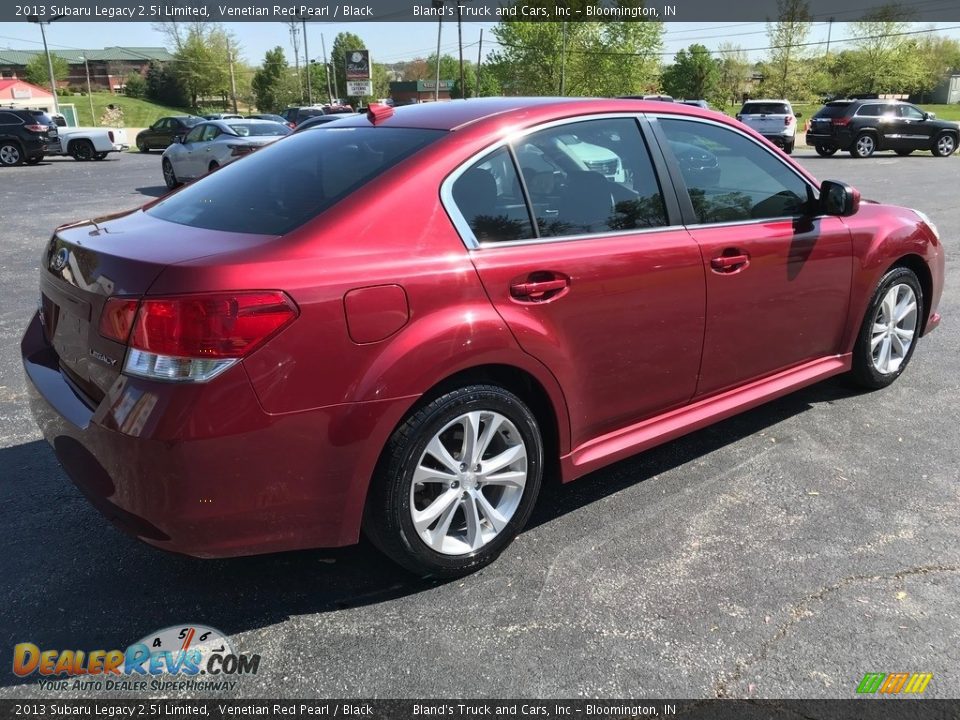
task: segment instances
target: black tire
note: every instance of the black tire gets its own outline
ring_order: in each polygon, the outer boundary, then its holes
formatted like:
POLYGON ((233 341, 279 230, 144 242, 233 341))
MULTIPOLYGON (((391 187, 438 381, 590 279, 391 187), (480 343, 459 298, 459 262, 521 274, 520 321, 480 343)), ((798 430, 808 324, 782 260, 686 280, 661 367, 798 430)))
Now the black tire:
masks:
POLYGON ((24 163, 25 159, 23 151, 19 144, 12 141, 4 141, 0 143, 0 165, 7 167, 11 167, 20 165, 24 163))
POLYGON ((795 140, 791 140, 786 142, 784 146, 784 151, 787 155, 791 155, 793 153, 795 146, 795 140))
POLYGON ((93 159, 96 153, 92 143, 86 140, 77 140, 70 144, 68 151, 73 158, 78 161, 88 161, 93 159))
POLYGON ((150 153, 150 148, 145 141, 138 137, 136 140, 136 145, 138 149, 141 153, 150 153))
MULTIPOLYGON (((397 563, 418 575, 445 578, 457 577, 477 570, 492 562, 526 524, 538 495, 543 473, 543 443, 536 419, 528 408, 517 396, 502 388, 490 385, 473 385, 448 392, 416 410, 394 431, 382 455, 370 487, 363 525, 365 533, 376 547, 397 563), (500 531, 475 551, 457 555, 440 552, 431 548, 416 530, 411 513, 411 495, 414 471, 431 440, 447 426, 462 415, 475 411, 495 412, 505 417, 515 427, 526 449, 526 479, 518 504, 509 519, 500 531)), ((454 510, 451 517, 465 519, 461 510, 454 510)))
POLYGON ((909 363, 918 342, 924 316, 924 300, 920 283, 915 273, 910 269, 903 267, 895 267, 886 273, 881 279, 874 293, 863 320, 853 351, 853 367, 849 375, 854 384, 867 389, 879 389, 889 386, 901 375, 909 363), (880 373, 874 363, 872 341, 874 322, 881 304, 888 291, 896 285, 907 285, 912 289, 916 299, 916 329, 910 346, 896 370, 888 373, 880 373))
POLYGON ((903 157, 908 156, 912 154, 913 150, 905 149, 898 149, 900 150, 895 150, 896 154, 899 156, 903 157))
POLYGON ((957 147, 957 135, 949 132, 944 132, 936 137, 931 148, 933 155, 937 157, 948 157, 956 151, 957 147))
POLYGON ((32 156, 34 157, 29 157, 24 160, 27 165, 36 165, 40 163, 44 156, 32 156))
POLYGON ((822 157, 830 157, 834 155, 838 152, 838 148, 834 147, 830 147, 822 145, 816 145, 815 149, 818 155, 822 157))
POLYGON ((211 161, 208 167, 208 172, 212 172, 221 166, 215 161, 211 161))
POLYGON ((862 132, 856 136, 849 150, 850 155, 855 158, 867 158, 872 156, 877 148, 877 137, 873 133, 867 132, 862 132))
POLYGON ((162 170, 166 187, 171 190, 172 190, 178 187, 182 184, 176 176, 175 172, 169 159, 164 158, 162 162, 162 170))
POLYGON ((94 155, 94 160, 99 161, 105 160, 108 156, 108 153, 104 152, 99 152, 94 155))

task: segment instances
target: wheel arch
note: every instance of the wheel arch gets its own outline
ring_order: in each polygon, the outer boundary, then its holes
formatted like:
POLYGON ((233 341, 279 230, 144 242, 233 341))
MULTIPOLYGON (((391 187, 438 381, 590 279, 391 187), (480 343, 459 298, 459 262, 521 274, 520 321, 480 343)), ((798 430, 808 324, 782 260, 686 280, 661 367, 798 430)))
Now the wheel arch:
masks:
POLYGON ((917 277, 920 283, 922 294, 921 302, 923 311, 921 315, 920 336, 925 333, 933 291, 933 280, 931 271, 923 258, 916 254, 910 253, 899 258, 886 269, 882 275, 886 275, 891 270, 898 267, 902 267, 911 270, 917 277))

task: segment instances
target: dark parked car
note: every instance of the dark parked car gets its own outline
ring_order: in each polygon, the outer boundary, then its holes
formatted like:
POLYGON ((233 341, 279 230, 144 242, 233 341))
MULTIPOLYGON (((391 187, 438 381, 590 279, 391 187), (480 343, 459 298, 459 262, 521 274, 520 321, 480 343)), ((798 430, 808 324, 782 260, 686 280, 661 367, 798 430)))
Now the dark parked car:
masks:
POLYGON ((262 113, 252 114, 245 116, 249 119, 254 119, 267 120, 281 123, 292 129, 295 126, 287 120, 284 116, 276 114, 262 113))
POLYGON ((136 146, 142 152, 148 152, 154 149, 165 149, 174 142, 174 138, 185 136, 193 126, 204 121, 203 118, 192 116, 172 116, 159 119, 152 126, 141 131, 136 138, 136 146))
POLYGON ((36 164, 44 157, 48 143, 58 144, 58 132, 56 123, 42 111, 0 108, 0 166, 15 166, 23 163, 36 164))
POLYGON ((957 150, 960 127, 957 123, 934 119, 934 115, 906 102, 874 99, 832 100, 813 116, 806 138, 806 145, 814 147, 819 155, 828 157, 840 150, 848 151, 853 157, 866 158, 881 150, 891 150, 904 156, 918 150, 929 150, 936 156, 947 157, 957 150))
POLYGON ((362 529, 376 546, 408 569, 448 577, 477 569, 495 558, 527 523, 547 472, 567 482, 634 454, 839 373, 866 388, 888 387, 905 370, 921 338, 938 326, 945 254, 935 226, 918 210, 860 201, 859 192, 842 182, 819 181, 749 128, 715 113, 664 102, 510 97, 383 108, 341 119, 333 128, 291 135, 140 209, 58 227, 41 255, 40 304, 20 345, 32 412, 65 470, 96 507, 123 529, 158 547, 207 558, 356 543, 362 529))
POLYGON ((347 116, 343 114, 331 114, 329 115, 322 115, 308 118, 297 125, 294 132, 300 132, 308 129, 322 126, 339 120, 347 116))

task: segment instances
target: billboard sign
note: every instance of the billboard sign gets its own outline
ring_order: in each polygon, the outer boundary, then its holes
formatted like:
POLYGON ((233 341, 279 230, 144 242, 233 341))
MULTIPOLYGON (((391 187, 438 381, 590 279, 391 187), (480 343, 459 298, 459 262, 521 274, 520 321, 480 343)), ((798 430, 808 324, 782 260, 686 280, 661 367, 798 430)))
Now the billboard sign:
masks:
POLYGON ((346 80, 369 80, 372 78, 371 71, 371 63, 369 50, 349 50, 345 52, 346 80))

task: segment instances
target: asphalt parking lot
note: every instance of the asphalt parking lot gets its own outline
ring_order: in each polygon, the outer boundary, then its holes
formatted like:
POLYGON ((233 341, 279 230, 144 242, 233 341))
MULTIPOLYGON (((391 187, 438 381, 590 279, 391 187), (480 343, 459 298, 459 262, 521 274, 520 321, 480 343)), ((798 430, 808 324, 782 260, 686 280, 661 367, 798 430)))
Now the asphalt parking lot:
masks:
POLYGON ((960 381, 956 370, 960 347, 960 209, 960 158, 934 159, 931 155, 821 158, 804 148, 796 157, 821 179, 845 179, 873 199, 921 208, 938 224, 948 252, 942 327, 921 342, 906 374, 887 391, 853 394, 839 382, 825 382, 562 487, 547 485, 530 526, 494 565, 468 578, 443 584, 414 580, 366 546, 223 561, 200 561, 161 553, 125 536, 100 517, 62 473, 28 413, 19 358, 19 337, 36 304, 39 254, 54 225, 135 206, 163 192, 159 155, 124 154, 99 163, 62 159, 0 171, 0 606, 0 697, 78 697, 74 691, 52 692, 10 673, 13 644, 29 641, 43 648, 117 649, 170 624, 202 623, 225 631, 239 650, 262 655, 259 674, 242 678, 232 697, 850 697, 865 672, 933 672, 926 696, 960 697, 960 381))

